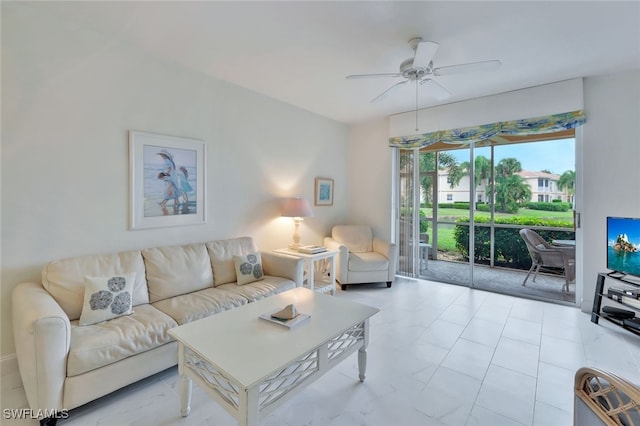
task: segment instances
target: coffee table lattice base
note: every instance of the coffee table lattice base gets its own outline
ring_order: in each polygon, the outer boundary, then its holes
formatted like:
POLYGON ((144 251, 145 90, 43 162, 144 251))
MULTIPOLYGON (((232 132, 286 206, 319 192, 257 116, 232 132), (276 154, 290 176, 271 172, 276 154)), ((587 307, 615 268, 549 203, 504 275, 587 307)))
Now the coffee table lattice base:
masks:
POLYGON ((185 346, 184 353, 184 365, 209 385, 209 389, 214 391, 228 404, 236 409, 239 409, 239 387, 233 382, 210 364, 200 358, 189 348, 185 346))
MULTIPOLYGON (((261 410, 275 402, 308 377, 319 371, 319 350, 314 350, 266 379, 261 383, 259 393, 259 406, 261 410)), ((232 381, 210 364, 200 358, 190 348, 185 348, 185 365, 209 385, 210 389, 216 392, 220 398, 235 409, 239 409, 239 387, 232 381)), ((349 349, 364 339, 364 324, 360 323, 328 342, 328 360, 339 359, 341 355, 350 353, 349 349)))
POLYGON ((363 322, 349 329, 339 336, 331 340, 328 345, 328 356, 329 360, 333 360, 346 352, 353 346, 359 343, 359 341, 363 340, 365 331, 363 322))

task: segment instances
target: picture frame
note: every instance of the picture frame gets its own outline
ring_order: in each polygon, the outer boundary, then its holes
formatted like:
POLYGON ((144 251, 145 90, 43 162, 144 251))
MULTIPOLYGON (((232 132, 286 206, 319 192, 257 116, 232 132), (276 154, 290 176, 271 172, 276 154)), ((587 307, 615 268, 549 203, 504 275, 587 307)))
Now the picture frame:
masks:
POLYGON ((333 206, 334 179, 317 177, 315 179, 315 198, 314 196, 316 206, 333 206))
POLYGON ((130 230, 136 230, 174 226, 206 224, 206 144, 202 140, 129 130, 130 184, 130 230))

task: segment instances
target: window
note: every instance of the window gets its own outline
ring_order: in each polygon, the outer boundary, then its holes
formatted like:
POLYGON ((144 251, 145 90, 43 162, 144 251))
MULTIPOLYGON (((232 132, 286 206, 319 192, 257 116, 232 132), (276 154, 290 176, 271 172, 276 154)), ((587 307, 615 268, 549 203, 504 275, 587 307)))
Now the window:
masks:
POLYGON ((543 202, 544 200, 544 196, 541 194, 539 194, 538 197, 538 202, 543 202))
POLYGON ((446 198, 448 202, 449 201, 453 201, 453 194, 447 194, 446 198))

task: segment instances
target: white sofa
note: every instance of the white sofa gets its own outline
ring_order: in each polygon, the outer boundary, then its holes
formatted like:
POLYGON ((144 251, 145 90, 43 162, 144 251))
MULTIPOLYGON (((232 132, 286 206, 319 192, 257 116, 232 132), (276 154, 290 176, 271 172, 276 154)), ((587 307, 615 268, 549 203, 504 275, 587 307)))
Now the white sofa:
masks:
POLYGON ((129 251, 106 255, 87 256, 52 261, 42 269, 42 283, 21 283, 14 289, 12 297, 13 325, 19 369, 30 407, 35 410, 69 410, 177 364, 177 343, 166 333, 171 328, 303 285, 303 259, 270 252, 260 252, 265 279, 240 286, 236 284, 236 272, 233 256, 259 252, 251 237, 240 238, 129 251), (79 326, 84 299, 85 277, 128 273, 135 272, 132 296, 133 313, 91 325, 79 326))

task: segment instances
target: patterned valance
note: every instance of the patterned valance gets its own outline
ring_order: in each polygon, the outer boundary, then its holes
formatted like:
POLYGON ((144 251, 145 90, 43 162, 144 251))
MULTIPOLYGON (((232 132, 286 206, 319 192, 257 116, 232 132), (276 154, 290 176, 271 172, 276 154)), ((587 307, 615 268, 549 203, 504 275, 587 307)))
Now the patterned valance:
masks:
POLYGON ((418 135, 389 138, 389 146, 406 149, 427 147, 438 142, 449 144, 467 145, 489 139, 494 136, 507 135, 526 136, 531 135, 551 133, 575 128, 586 123, 586 118, 583 110, 541 117, 501 122, 464 128, 438 131, 418 135))

